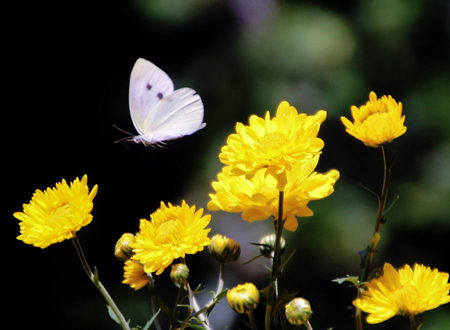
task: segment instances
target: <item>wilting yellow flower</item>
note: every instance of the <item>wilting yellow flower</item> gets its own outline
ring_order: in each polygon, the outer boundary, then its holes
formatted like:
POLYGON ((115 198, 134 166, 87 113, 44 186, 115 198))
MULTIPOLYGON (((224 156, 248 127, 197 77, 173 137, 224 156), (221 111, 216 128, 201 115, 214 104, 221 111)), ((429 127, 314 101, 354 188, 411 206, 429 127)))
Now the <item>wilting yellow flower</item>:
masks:
POLYGON ((351 108, 354 123, 350 122, 347 118, 341 117, 342 122, 346 127, 346 131, 351 135, 360 140, 366 145, 372 147, 378 147, 382 145, 390 143, 396 138, 402 135, 406 132, 406 127, 404 126, 405 116, 402 116, 402 102, 397 103, 391 96, 384 96, 378 100, 375 93, 371 92, 367 103, 359 107, 353 106, 351 108))
POLYGON ((99 187, 95 185, 90 193, 87 184, 87 177, 85 174, 81 181, 77 178, 69 185, 64 179, 53 188, 48 188, 44 191, 36 190, 29 204, 23 204, 23 212, 18 212, 14 213, 14 217, 20 220, 20 234, 17 238, 27 244, 31 244, 42 249, 47 247, 52 244, 60 242, 74 237, 77 231, 91 222, 93 218, 91 214, 93 207, 93 200, 99 187))
POLYGON ((152 220, 141 219, 140 224, 140 230, 135 237, 136 243, 130 244, 135 254, 132 259, 144 264, 145 272, 150 273, 154 272, 158 275, 176 259, 181 257, 184 258, 186 254, 194 254, 203 250, 204 246, 210 245, 210 240, 207 235, 211 229, 205 229, 211 219, 210 215, 203 216, 203 209, 196 210, 196 206, 190 207, 183 201, 181 206, 172 206, 169 202, 167 206, 161 201, 161 207, 150 216, 152 220))
POLYGON ((235 312, 243 314, 252 312, 257 306, 260 299, 260 295, 258 290, 254 284, 250 283, 246 283, 237 286, 227 292, 227 300, 230 306, 235 312))
POLYGON ((450 282, 448 284, 449 274, 440 272, 436 269, 431 270, 430 267, 416 264, 413 269, 408 265, 397 271, 391 264, 385 263, 383 270, 383 275, 369 282, 361 297, 353 301, 354 305, 370 315, 367 318, 367 322, 373 324, 382 322, 396 315, 410 316, 414 316, 425 311, 436 308, 441 305, 450 302, 450 282))
POLYGON ((124 278, 122 283, 130 285, 131 288, 138 290, 145 286, 149 281, 148 275, 145 273, 143 265, 138 262, 131 260, 126 260, 124 267, 124 278))
POLYGON ((234 240, 225 236, 217 234, 211 238, 211 243, 208 248, 211 255, 219 261, 219 262, 224 263, 235 261, 239 258, 241 251, 240 245, 234 240))
POLYGON ((276 116, 271 119, 268 111, 264 119, 254 115, 250 117, 248 126, 237 122, 236 133, 229 136, 227 140, 227 145, 223 147, 219 156, 222 163, 231 167, 230 175, 245 175, 250 179, 258 170, 263 169, 266 175, 271 175, 279 181, 279 189, 284 191, 285 179, 285 170, 289 170, 292 164, 321 153, 324 143, 321 139, 317 137, 321 123, 326 119, 326 112, 322 110, 313 116, 308 116, 304 113, 298 114, 297 110, 287 102, 283 100, 278 107, 276 116))
POLYGON ((303 298, 295 298, 285 305, 285 313, 286 317, 291 324, 296 325, 300 325, 306 322, 311 318, 312 314, 311 306, 309 302, 303 298))
MULTIPOLYGON (((249 181, 243 176, 230 175, 232 170, 228 165, 218 176, 219 181, 211 183, 217 194, 210 194, 211 200, 208 204, 208 209, 212 211, 222 210, 228 212, 241 212, 243 220, 250 221, 265 220, 271 216, 278 219, 279 196, 278 183, 276 179, 271 176, 265 176, 263 172, 259 170, 249 181)), ((287 182, 284 193, 283 218, 287 218, 285 228, 291 231, 295 231, 298 225, 296 217, 313 216, 313 211, 306 206, 312 200, 322 199, 333 193, 335 183, 340 176, 338 170, 332 170, 325 174, 320 174, 314 171, 320 156, 316 156, 301 163, 292 164, 290 171, 286 171, 287 182)))

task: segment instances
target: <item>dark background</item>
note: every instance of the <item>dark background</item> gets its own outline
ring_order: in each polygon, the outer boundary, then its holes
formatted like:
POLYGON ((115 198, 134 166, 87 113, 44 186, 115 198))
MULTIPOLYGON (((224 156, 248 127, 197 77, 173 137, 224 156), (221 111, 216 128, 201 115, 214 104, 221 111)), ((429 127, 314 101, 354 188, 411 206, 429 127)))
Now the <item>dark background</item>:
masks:
MULTIPOLYGON (((210 1, 206 0, 150 1, 98 1, 78 2, 19 2, 4 8, 4 19, 11 17, 3 31, 6 77, 4 128, 6 195, 3 275, 8 308, 4 316, 19 329, 120 329, 108 316, 104 300, 86 276, 69 240, 42 250, 18 241, 19 226, 12 214, 28 203, 35 189, 44 190, 64 178, 69 182, 87 173, 89 186, 100 185, 94 204, 92 223, 77 233, 90 265, 99 269, 100 278, 132 325, 143 325, 151 317, 148 293, 143 289, 136 292, 122 283, 122 264, 112 256, 115 243, 123 232, 136 232, 140 218, 147 218, 163 201, 178 204, 182 200, 205 209, 212 184, 222 166, 217 156, 237 121, 246 123, 251 114, 275 113, 278 104, 285 99, 300 111, 312 114, 322 108, 329 113, 318 135, 326 142, 318 170, 339 169, 341 176, 331 197, 309 203, 316 215, 300 219, 298 231, 285 233, 288 251, 298 250, 286 269, 284 285, 310 301, 314 312, 311 322, 314 329, 354 329, 350 307, 356 289, 330 282, 333 278, 359 274, 359 251, 367 246, 374 226, 376 199, 359 184, 379 192, 382 178, 381 150, 366 147, 346 133, 339 116, 350 117, 350 106, 366 103, 370 90, 381 96, 388 93, 403 104, 408 132, 389 146, 390 155, 397 153, 389 199, 400 196, 382 228, 376 263, 390 262, 396 267, 418 262, 449 273, 450 195, 450 128, 449 1, 402 0, 356 1, 210 1), (191 136, 170 142, 164 150, 114 142, 125 135, 113 126, 135 133, 128 110, 128 81, 132 66, 138 57, 149 59, 169 74, 177 88, 188 86, 199 92, 204 102, 206 128, 191 136)), ((267 284, 266 260, 259 259, 248 265, 241 265, 259 252, 251 243, 272 231, 271 222, 246 223, 237 214, 204 211, 212 215, 211 234, 220 233, 236 239, 242 246, 242 258, 227 268, 226 286, 230 288, 240 283, 253 282, 261 289, 267 284)), ((201 283, 206 291, 199 298, 201 302, 209 301, 209 291, 215 290, 218 266, 205 251, 188 257, 193 288, 201 283)), ((241 328, 240 317, 223 301, 211 317, 214 329, 241 328)), ((418 316, 427 320, 423 330, 446 329, 450 323, 448 304, 418 316)), ((167 270, 156 279, 159 292, 169 303, 175 291, 167 270)), ((410 329, 406 318, 396 317, 379 325, 365 325, 367 329, 410 329)), ((263 320, 263 306, 256 309, 256 318, 263 320)))

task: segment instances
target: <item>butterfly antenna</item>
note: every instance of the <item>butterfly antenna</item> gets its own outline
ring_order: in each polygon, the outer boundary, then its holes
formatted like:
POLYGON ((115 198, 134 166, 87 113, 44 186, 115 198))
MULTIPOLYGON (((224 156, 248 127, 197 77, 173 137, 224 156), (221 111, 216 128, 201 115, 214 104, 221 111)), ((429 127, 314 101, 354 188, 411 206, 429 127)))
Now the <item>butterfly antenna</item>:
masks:
POLYGON ((131 136, 120 139, 116 141, 115 142, 115 143, 119 143, 125 141, 130 141, 133 137, 134 135, 133 134, 122 129, 114 125, 112 126, 114 127, 120 131, 131 136))

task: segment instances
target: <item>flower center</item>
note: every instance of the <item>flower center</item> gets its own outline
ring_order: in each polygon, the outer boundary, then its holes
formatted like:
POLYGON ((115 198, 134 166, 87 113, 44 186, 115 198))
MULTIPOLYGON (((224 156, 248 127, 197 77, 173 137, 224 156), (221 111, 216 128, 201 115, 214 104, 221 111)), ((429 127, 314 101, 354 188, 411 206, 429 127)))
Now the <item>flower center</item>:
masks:
POLYGON ((406 316, 417 314, 414 307, 414 302, 419 300, 419 294, 417 290, 412 286, 408 285, 403 287, 395 292, 396 306, 398 310, 398 314, 406 316))
POLYGON ((179 227, 180 225, 178 221, 174 220, 169 220, 166 222, 161 224, 156 231, 156 237, 159 242, 163 244, 167 244, 171 243, 175 245, 177 245, 180 239, 181 239, 179 227))
POLYGON ((61 223, 71 215, 70 210, 70 206, 66 204, 62 204, 64 205, 55 205, 55 207, 50 213, 48 219, 48 223, 52 224, 56 224, 61 223))
POLYGON ((268 185, 264 185, 260 188, 260 192, 268 199, 266 200, 278 199, 279 197, 279 191, 275 188, 277 187, 266 186, 268 185))
POLYGON ((273 158, 277 158, 282 150, 282 148, 285 144, 286 139, 285 139, 284 135, 277 133, 272 133, 274 134, 265 135, 258 143, 257 149, 273 158))

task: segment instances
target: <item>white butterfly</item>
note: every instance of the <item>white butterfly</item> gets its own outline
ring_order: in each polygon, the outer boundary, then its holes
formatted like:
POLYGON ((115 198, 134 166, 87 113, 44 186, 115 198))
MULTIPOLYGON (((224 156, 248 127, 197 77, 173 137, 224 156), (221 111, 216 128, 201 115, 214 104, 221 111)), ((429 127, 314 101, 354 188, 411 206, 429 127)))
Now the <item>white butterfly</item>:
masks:
POLYGON ((180 138, 186 135, 190 135, 205 127, 207 123, 202 123, 204 114, 204 107, 201 98, 193 89, 185 88, 174 90, 174 86, 172 81, 166 73, 152 63, 140 57, 136 62, 132 70, 130 78, 129 97, 130 114, 138 135, 121 140, 131 140, 137 143, 142 143, 147 146, 158 145, 162 144, 166 141, 180 138))

